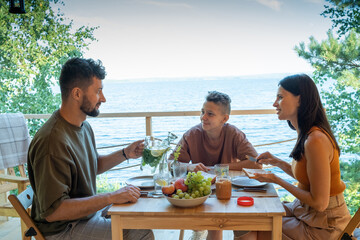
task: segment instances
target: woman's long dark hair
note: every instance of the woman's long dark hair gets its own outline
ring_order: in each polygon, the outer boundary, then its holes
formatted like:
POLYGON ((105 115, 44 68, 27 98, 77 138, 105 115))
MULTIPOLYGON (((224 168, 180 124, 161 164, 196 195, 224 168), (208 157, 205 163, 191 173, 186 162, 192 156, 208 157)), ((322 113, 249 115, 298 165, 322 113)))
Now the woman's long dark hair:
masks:
MULTIPOLYGON (((296 96, 300 96, 300 105, 297 112, 297 116, 299 132, 298 136, 297 141, 290 155, 293 158, 298 162, 301 158, 302 154, 304 154, 304 145, 306 138, 307 140, 309 130, 314 126, 316 126, 322 129, 328 133, 333 140, 340 154, 339 146, 333 134, 329 123, 326 116, 323 106, 321 102, 319 93, 316 86, 314 82, 308 75, 304 74, 299 74, 286 77, 279 82, 279 86, 296 96)), ((293 126, 289 120, 287 122, 291 129, 295 130, 294 126, 293 126)))

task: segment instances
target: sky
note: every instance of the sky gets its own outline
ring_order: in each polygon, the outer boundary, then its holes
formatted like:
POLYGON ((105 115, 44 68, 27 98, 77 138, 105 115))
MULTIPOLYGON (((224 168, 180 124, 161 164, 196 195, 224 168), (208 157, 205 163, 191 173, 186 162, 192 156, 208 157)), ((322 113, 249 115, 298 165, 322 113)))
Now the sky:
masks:
POLYGON ((99 59, 103 62, 107 72, 107 79, 120 80, 124 79, 151 78, 239 76, 278 73, 292 73, 309 72, 313 70, 309 63, 299 57, 293 48, 301 42, 309 43, 309 36, 314 36, 318 40, 326 39, 326 33, 331 27, 331 21, 319 15, 324 11, 325 0, 108 0, 104 1, 94 0, 64 0, 65 6, 61 8, 67 18, 74 20, 74 26, 100 26, 94 33, 98 41, 92 43, 84 56, 88 58, 99 59))

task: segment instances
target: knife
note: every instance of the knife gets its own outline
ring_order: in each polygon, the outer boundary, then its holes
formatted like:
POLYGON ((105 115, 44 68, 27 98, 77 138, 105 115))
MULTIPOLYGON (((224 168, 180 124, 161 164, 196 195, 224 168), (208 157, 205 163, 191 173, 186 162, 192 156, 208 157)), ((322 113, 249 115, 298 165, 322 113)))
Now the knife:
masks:
POLYGON ((233 189, 233 191, 237 192, 241 191, 250 192, 265 192, 268 190, 265 188, 257 188, 251 187, 253 188, 249 187, 242 187, 244 188, 233 189))
POLYGON ((246 154, 246 158, 251 161, 256 162, 257 162, 259 161, 255 158, 251 156, 247 155, 246 154))

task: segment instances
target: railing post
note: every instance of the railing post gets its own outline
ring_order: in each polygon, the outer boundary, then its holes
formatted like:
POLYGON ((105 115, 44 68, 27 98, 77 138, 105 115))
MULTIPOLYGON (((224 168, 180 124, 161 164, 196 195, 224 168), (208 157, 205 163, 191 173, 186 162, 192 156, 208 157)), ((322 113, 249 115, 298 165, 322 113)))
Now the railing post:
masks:
POLYGON ((146 116, 146 136, 152 136, 152 117, 150 116, 146 116))

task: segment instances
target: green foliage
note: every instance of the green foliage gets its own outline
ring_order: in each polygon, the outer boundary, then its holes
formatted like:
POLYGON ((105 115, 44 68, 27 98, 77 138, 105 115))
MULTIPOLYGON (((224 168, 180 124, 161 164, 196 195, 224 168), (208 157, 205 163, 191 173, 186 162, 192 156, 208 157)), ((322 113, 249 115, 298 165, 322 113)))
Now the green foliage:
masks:
POLYGON ((283 201, 288 202, 293 202, 296 198, 291 194, 286 194, 280 198, 282 202, 283 201))
POLYGON ((97 183, 96 181, 97 189, 97 193, 103 193, 112 192, 117 190, 121 188, 125 184, 120 184, 119 182, 115 183, 109 183, 108 179, 106 175, 98 175, 97 178, 97 183))
POLYGON ((323 91, 322 95, 329 120, 342 148, 343 151, 356 153, 360 152, 360 67, 360 35, 352 31, 342 40, 335 38, 329 30, 327 39, 319 42, 310 36, 310 43, 306 46, 302 41, 295 49, 299 56, 307 60, 315 69, 314 76, 314 80, 322 86, 326 86, 323 91))
MULTIPOLYGON (((91 41, 95 40, 92 32, 97 28, 83 27, 77 29, 73 29, 73 22, 66 19, 59 9, 53 11, 53 6, 64 5, 63 1, 55 0, 26 0, 25 3, 26 14, 9 14, 9 1, 5 0, 0 0, 0 103, 0 112, 11 112, 34 113, 38 114, 47 113, 51 113, 60 106, 60 96, 53 93, 52 88, 59 76, 62 64, 71 57, 82 57, 84 49, 87 49, 91 41)), ((35 120, 29 123, 30 133, 33 134, 36 129, 43 121, 35 120)))
POLYGON ((333 5, 331 6, 325 6, 325 11, 321 15, 328 17, 332 20, 334 29, 337 28, 337 32, 340 36, 344 35, 354 29, 358 33, 360 33, 360 0, 346 0, 348 1, 340 0, 326 0, 333 5))
POLYGON ((358 160, 353 160, 353 161, 349 163, 345 162, 341 162, 340 164, 340 168, 342 175, 342 179, 346 184, 347 186, 344 192, 344 197, 351 215, 354 215, 356 211, 360 208, 360 176, 359 172, 360 166, 360 161, 358 160))

